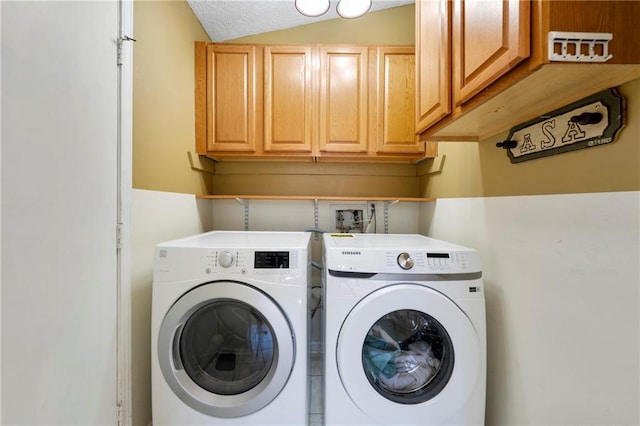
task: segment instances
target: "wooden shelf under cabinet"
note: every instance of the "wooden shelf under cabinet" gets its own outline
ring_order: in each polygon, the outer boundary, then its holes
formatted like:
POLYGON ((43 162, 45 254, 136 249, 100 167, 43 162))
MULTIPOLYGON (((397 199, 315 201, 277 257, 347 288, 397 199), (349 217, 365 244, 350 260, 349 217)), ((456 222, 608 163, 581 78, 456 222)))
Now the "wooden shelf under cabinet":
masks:
POLYGON ((421 197, 390 197, 386 196, 380 197, 375 196, 369 197, 339 196, 334 196, 292 195, 282 196, 260 195, 196 195, 196 198, 201 199, 224 200, 224 199, 273 200, 315 200, 338 201, 383 201, 422 202, 430 202, 435 201, 435 198, 421 197))

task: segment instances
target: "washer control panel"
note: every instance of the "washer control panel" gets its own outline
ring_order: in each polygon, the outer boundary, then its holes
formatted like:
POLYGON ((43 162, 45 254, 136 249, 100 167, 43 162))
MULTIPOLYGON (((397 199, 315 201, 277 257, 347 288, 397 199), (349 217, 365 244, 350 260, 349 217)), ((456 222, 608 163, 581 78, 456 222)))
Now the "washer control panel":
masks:
POLYGON ((298 269, 298 254, 297 250, 258 250, 219 249, 207 251, 205 255, 205 274, 214 274, 223 273, 227 274, 256 275, 261 275, 277 273, 298 269))
POLYGON ((253 278, 258 280, 265 279, 285 285, 300 285, 305 282, 309 266, 304 260, 308 254, 302 249, 257 250, 251 249, 221 248, 163 248, 157 248, 156 261, 154 267, 154 280, 158 282, 173 282, 185 279, 193 279, 198 273, 200 278, 205 280, 224 279, 238 279, 253 278))
POLYGON ((254 268, 259 269, 288 269, 290 262, 290 251, 256 251, 254 255, 254 268))
POLYGON ((154 275, 154 282, 176 282, 196 279, 203 282, 211 280, 242 280, 251 278, 286 285, 306 285, 311 265, 310 260, 310 233, 294 232, 284 232, 214 231, 157 244, 155 248, 154 275))

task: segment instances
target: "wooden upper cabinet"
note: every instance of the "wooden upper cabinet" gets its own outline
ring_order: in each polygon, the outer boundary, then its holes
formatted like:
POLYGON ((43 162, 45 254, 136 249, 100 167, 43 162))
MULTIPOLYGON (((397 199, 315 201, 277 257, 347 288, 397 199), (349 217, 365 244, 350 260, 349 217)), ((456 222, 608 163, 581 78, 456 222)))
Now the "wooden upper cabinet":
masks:
POLYGON ((319 46, 319 114, 318 118, 319 128, 319 148, 321 152, 359 153, 366 153, 368 149, 367 137, 368 117, 368 47, 348 46, 319 46))
POLYGON ((423 141, 480 141, 505 131, 510 128, 608 88, 614 87, 640 77, 640 48, 637 41, 640 11, 640 1, 490 0, 416 0, 416 36, 417 90, 416 127, 423 141), (608 52, 613 56, 605 62, 585 58, 588 62, 569 62, 550 57, 549 46, 556 51, 561 43, 549 43, 549 32, 580 33, 611 33, 608 52), (451 82, 447 82, 446 64, 441 64, 443 51, 451 51, 451 82), (451 31, 446 30, 446 16, 450 17, 451 31), (446 48, 447 33, 451 38, 451 47, 446 48), (444 88, 451 93, 450 103, 447 98, 444 88))
POLYGON ((411 47, 402 47, 386 46, 377 48, 377 100, 376 107, 377 129, 373 133, 376 140, 376 153, 419 153, 424 152, 423 144, 419 142, 416 136, 414 115, 415 107, 415 50, 411 47))
POLYGON ((416 25, 415 29, 416 41, 415 47, 416 51, 416 111, 417 121, 416 128, 420 130, 425 129, 451 113, 451 47, 450 26, 451 2, 447 0, 416 0, 415 5, 416 25))
MULTIPOLYGON (((218 160, 234 160, 335 161, 411 163, 425 158, 425 142, 419 142, 415 134, 415 49, 411 46, 331 45, 302 44, 292 45, 254 45, 195 42, 195 115, 196 153, 218 160)), ((435 157, 435 144, 431 144, 426 152, 435 157)))
POLYGON ((454 101, 457 106, 464 102, 514 67, 529 55, 530 37, 530 5, 528 1, 516 0, 455 0, 453 7, 453 24, 452 31, 453 53, 453 90, 454 101))
POLYGON ((264 46, 264 152, 292 152, 311 153, 313 137, 312 119, 314 99, 314 87, 312 57, 312 50, 310 46, 301 45, 297 46, 264 46))
POLYGON ((226 45, 212 44, 206 46, 206 124, 206 149, 211 152, 230 151, 253 152, 256 148, 256 46, 238 45, 226 45))

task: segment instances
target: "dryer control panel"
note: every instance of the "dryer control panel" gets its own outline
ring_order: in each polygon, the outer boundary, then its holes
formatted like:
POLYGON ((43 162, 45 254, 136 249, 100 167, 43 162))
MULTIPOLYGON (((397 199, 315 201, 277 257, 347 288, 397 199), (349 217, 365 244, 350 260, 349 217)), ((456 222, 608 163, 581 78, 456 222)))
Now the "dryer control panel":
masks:
POLYGON ((325 261, 325 267, 332 270, 346 272, 373 273, 402 273, 419 274, 468 273, 481 271, 480 259, 477 252, 449 252, 407 251, 376 250, 349 251, 328 251, 325 261))
POLYGON ((347 235, 332 235, 324 234, 325 268, 335 271, 365 273, 438 274, 452 274, 481 272, 481 260, 478 252, 473 249, 418 235, 381 235, 377 234, 347 235))
POLYGON ((462 269, 466 269, 468 265, 467 256, 465 253, 436 253, 426 252, 426 261, 429 268, 435 270, 446 270, 454 266, 459 265, 462 269))
POLYGON ((405 271, 413 273, 438 273, 447 272, 451 273, 466 272, 473 272, 472 263, 468 259, 474 257, 474 253, 454 252, 430 252, 416 251, 412 252, 406 251, 399 252, 386 252, 385 261, 386 270, 377 272, 398 272, 405 271))
MULTIPOLYGON (((462 266, 464 270, 466 262, 464 254, 460 253, 436 253, 426 252, 426 266, 431 270, 448 270, 452 263, 454 264, 462 262, 462 266)), ((416 264, 414 257, 409 252, 401 252, 397 258, 397 262, 401 269, 406 270, 411 270, 416 264)), ((419 261, 418 266, 424 266, 425 262, 419 261)), ((417 255, 420 260, 423 253, 418 253, 417 255)))

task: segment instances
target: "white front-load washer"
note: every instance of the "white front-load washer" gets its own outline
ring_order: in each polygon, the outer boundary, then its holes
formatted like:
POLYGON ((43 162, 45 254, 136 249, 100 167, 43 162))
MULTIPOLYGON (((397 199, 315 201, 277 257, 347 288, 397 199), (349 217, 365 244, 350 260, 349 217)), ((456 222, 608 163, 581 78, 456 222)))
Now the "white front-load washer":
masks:
POLYGON ((152 304, 152 412, 154 425, 303 425, 307 423, 309 395, 307 380, 308 352, 307 344, 308 286, 310 274, 310 234, 305 232, 247 232, 214 231, 156 245, 155 253, 152 304))
POLYGON ((484 292, 479 254, 474 250, 416 234, 324 234, 325 340, 325 420, 327 426, 348 425, 484 425, 486 376, 486 328, 484 292))

